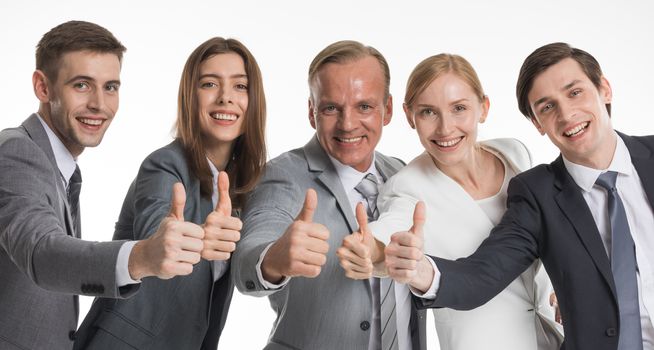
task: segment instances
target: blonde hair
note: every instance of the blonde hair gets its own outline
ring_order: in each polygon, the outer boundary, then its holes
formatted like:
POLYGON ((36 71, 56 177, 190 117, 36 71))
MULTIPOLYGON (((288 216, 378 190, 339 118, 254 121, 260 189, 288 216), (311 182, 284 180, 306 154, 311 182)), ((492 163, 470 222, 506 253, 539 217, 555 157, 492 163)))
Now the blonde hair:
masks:
POLYGON ((407 84, 404 103, 410 108, 421 93, 437 78, 447 73, 452 73, 458 76, 466 82, 473 90, 481 103, 485 97, 484 92, 478 77, 474 69, 466 59, 458 55, 443 53, 425 59, 416 66, 409 77, 407 84))
POLYGON ((384 100, 387 101, 390 94, 389 90, 390 82, 390 71, 388 63, 382 54, 376 49, 370 46, 367 46, 359 42, 350 40, 343 40, 331 44, 318 53, 309 66, 308 79, 310 89, 312 88, 312 84, 316 76, 322 67, 329 63, 342 64, 352 62, 365 57, 370 56, 374 57, 379 63, 383 71, 385 87, 384 94, 384 100))

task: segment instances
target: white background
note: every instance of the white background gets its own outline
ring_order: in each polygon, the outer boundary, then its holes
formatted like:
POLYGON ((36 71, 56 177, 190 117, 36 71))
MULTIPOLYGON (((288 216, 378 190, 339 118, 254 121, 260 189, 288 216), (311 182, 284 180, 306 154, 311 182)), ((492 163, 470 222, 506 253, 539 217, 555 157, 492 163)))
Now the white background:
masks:
MULTIPOLYGON (((515 96, 515 83, 520 65, 527 55, 541 45, 555 41, 564 41, 590 52, 598 59, 614 90, 613 119, 615 128, 633 135, 654 134, 654 115, 651 111, 654 52, 654 1, 460 1, 350 1, 332 0, 320 2, 248 1, 188 1, 177 3, 114 0, 95 3, 76 1, 1 1, 0 6, 0 129, 17 126, 38 107, 31 85, 35 45, 45 32, 64 21, 75 19, 91 21, 107 27, 128 49, 123 62, 120 110, 100 147, 86 150, 79 160, 84 173, 84 188, 82 192, 83 232, 87 240, 109 240, 125 194, 143 157, 172 140, 170 132, 175 117, 178 82, 184 62, 193 49, 208 38, 215 36, 233 37, 242 41, 253 53, 261 66, 268 103, 267 141, 270 158, 305 144, 313 133, 307 119, 307 68, 312 58, 329 43, 343 39, 354 39, 377 48, 386 56, 391 68, 391 93, 395 96, 394 119, 386 128, 378 149, 408 161, 421 152, 422 148, 414 132, 407 125, 401 108, 406 80, 414 65, 428 56, 443 52, 457 53, 467 58, 476 69, 491 103, 489 118, 480 128, 480 139, 511 136, 524 141, 532 152, 536 163, 551 162, 559 152, 518 112, 515 96)), ((264 346, 275 317, 266 299, 247 297, 235 292, 220 349, 256 349, 264 346)), ((429 349, 438 349, 433 326, 429 325, 429 349)), ((85 314, 92 299, 83 297, 81 316, 85 314)))

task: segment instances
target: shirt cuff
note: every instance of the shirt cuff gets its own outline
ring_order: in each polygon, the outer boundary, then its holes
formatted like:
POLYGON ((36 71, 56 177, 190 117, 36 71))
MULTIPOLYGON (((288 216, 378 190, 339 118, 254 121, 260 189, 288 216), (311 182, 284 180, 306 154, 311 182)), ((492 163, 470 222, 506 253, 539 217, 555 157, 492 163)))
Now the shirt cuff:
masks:
POLYGON ((426 299, 432 300, 436 298, 436 294, 438 291, 440 284, 440 280, 441 274, 437 267, 435 263, 430 257, 426 256, 426 259, 429 261, 433 268, 434 272, 432 283, 428 289, 423 295, 420 291, 409 286, 409 288, 414 295, 421 298, 426 299))
POLYGON ((285 276, 279 284, 274 284, 269 282, 264 279, 262 274, 261 267, 264 258, 266 254, 270 248, 274 243, 274 242, 268 245, 262 252, 259 257, 259 259, 256 265, 256 273, 260 283, 264 288, 270 290, 279 289, 285 286, 290 281, 290 277, 285 276))
POLYGON ((116 283, 118 288, 131 284, 136 284, 141 283, 141 280, 133 280, 130 275, 128 265, 130 255, 133 248, 138 241, 128 241, 123 244, 119 250, 117 258, 116 267, 116 283))

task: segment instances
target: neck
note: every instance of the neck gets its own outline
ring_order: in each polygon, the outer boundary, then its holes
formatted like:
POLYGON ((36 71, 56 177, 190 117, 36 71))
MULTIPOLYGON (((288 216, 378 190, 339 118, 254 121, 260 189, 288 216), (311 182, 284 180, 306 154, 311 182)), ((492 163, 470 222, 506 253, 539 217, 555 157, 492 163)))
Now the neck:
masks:
POLYGON ((607 142, 604 142, 598 147, 587 154, 563 154, 568 160, 576 164, 582 165, 593 169, 604 170, 609 167, 613 159, 617 145, 617 136, 615 132, 612 132, 611 135, 606 138, 607 142))
POLYGON ((487 162, 484 156, 485 151, 482 150, 477 144, 469 155, 465 157, 462 161, 452 165, 441 164, 432 158, 439 170, 465 188, 479 188, 485 181, 483 174, 487 173, 483 170, 487 167, 487 162))
POLYGON ((230 143, 223 143, 209 147, 205 146, 205 150, 206 154, 210 161, 211 161, 218 171, 224 171, 231 157, 233 150, 234 145, 235 141, 230 143))
POLYGON ((83 152, 84 148, 83 146, 78 145, 70 140, 66 135, 60 132, 55 126, 52 121, 51 112, 50 114, 49 105, 41 104, 39 108, 38 113, 43 120, 48 126, 51 130, 62 143, 70 153, 75 159, 83 152))

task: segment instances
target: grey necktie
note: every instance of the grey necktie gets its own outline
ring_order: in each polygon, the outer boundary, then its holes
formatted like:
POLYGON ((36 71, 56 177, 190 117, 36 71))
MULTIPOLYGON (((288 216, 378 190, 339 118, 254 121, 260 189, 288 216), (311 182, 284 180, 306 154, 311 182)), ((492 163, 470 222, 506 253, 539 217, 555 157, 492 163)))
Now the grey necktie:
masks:
POLYGON ((617 172, 609 171, 600 175, 595 183, 608 191, 608 210, 611 228, 611 266, 617 294, 620 316, 620 326, 618 350, 642 350, 643 346, 640 320, 637 278, 637 265, 635 253, 635 245, 631 235, 623 203, 615 187, 617 172))
MULTIPOLYGON (((395 301, 394 284, 391 278, 385 278, 383 279, 378 279, 380 288, 374 292, 379 293, 380 307, 380 323, 379 327, 381 334, 381 350, 398 350, 397 327, 395 309, 396 305, 395 301)), ((369 221, 374 221, 378 218, 379 214, 376 201, 378 196, 378 184, 374 174, 368 173, 355 188, 366 200, 368 206, 367 215, 369 221)))
POLYGON ((78 165, 76 168, 68 183, 67 190, 68 201, 70 210, 70 214, 73 222, 74 236, 79 238, 81 235, 81 222, 79 202, 79 197, 81 189, 82 182, 81 173, 78 165))

